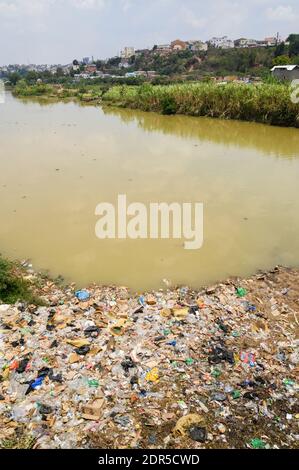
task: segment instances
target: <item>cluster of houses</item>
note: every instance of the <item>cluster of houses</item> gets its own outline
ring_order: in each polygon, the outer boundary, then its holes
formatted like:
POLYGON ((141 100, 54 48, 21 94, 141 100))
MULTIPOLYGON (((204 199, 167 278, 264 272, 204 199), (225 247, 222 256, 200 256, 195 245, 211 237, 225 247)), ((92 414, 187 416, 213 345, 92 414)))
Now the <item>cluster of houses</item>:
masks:
MULTIPOLYGON (((168 44, 162 44, 154 46, 153 50, 161 54, 167 54, 178 51, 189 50, 196 52, 201 51, 206 51, 212 47, 222 49, 241 48, 264 47, 275 46, 283 42, 278 32, 275 37, 268 37, 262 40, 249 39, 245 38, 241 38, 234 40, 230 39, 226 36, 220 37, 214 37, 205 42, 200 40, 191 40, 185 41, 177 39, 168 44)), ((133 56, 137 56, 141 54, 150 52, 150 49, 135 50, 135 47, 125 47, 120 54, 121 59, 128 60, 133 56)))
MULTIPOLYGON (((144 77, 149 79, 153 78, 158 74, 154 71, 137 71, 129 72, 124 75, 117 75, 113 74, 105 73, 100 70, 98 70, 96 64, 95 64, 87 58, 82 60, 81 64, 76 60, 74 60, 72 68, 74 72, 74 80, 87 79, 91 79, 102 78, 104 79, 109 78, 118 79, 129 78, 144 77), (83 70, 81 69, 83 65, 83 70)), ((120 65, 121 68, 121 62, 120 65)))
POLYGON ((12 64, 10 65, 0 66, 0 76, 6 76, 12 73, 21 71, 25 73, 30 72, 38 72, 36 73, 50 72, 52 75, 56 74, 58 69, 61 70, 64 74, 68 74, 72 68, 72 65, 65 65, 57 64, 59 65, 40 64, 42 65, 31 64, 27 65, 23 64, 12 64))
POLYGON ((209 45, 216 48, 226 49, 237 48, 245 48, 268 47, 272 47, 282 43, 283 42, 278 33, 275 37, 268 37, 262 40, 251 39, 245 38, 241 38, 234 40, 229 39, 227 36, 219 37, 215 37, 208 41, 209 45))

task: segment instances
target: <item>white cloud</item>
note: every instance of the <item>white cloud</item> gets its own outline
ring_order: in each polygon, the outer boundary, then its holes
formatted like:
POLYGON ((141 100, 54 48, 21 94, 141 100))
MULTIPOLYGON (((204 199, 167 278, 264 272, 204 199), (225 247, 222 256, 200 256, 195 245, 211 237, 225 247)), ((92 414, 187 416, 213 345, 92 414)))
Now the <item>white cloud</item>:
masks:
POLYGON ((0 1, 0 15, 10 17, 33 16, 39 16, 47 12, 49 7, 57 1, 55 0, 8 0, 4 1, 0 1))
POLYGON ((1 1, 0 4, 0 15, 10 16, 14 16, 17 10, 17 8, 15 4, 9 2, 3 1, 1 1))
MULTIPOLYGON (((5 16, 39 16, 44 14, 48 12, 50 7, 55 6, 63 6, 63 5, 79 9, 92 10, 99 10, 105 7, 107 0, 0 0, 0 15, 5 16)), ((127 2, 130 0, 126 0, 127 2)))
POLYGON ((266 12, 268 19, 269 19, 273 21, 282 21, 291 22, 299 19, 299 15, 296 14, 293 10, 292 6, 284 6, 280 5, 275 8, 268 8, 266 12))
POLYGON ((121 7, 124 12, 126 12, 130 9, 131 9, 133 5, 133 1, 131 0, 121 0, 121 7))
POLYGON ((104 8, 106 3, 105 0, 69 0, 69 3, 77 8, 81 9, 90 10, 96 9, 98 10, 104 8))
POLYGON ((207 23, 207 19, 203 17, 199 17, 194 14, 192 10, 182 6, 181 11, 181 17, 185 23, 186 24, 191 27, 197 29, 205 27, 207 23))

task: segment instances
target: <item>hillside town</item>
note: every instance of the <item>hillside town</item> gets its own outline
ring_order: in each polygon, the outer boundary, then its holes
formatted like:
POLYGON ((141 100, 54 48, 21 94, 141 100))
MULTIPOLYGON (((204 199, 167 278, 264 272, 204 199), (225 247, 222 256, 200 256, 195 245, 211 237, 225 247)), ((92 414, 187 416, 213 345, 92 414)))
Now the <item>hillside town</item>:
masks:
POLYGON ((151 57, 158 57, 166 59, 175 54, 187 52, 195 54, 197 63, 201 63, 204 59, 204 55, 210 51, 240 49, 269 48, 282 47, 282 50, 289 45, 288 39, 283 39, 278 32, 275 36, 266 38, 259 40, 248 38, 240 38, 233 40, 227 36, 217 37, 213 37, 207 41, 197 40, 185 40, 178 39, 174 40, 168 44, 156 44, 151 48, 139 49, 132 46, 123 47, 119 54, 114 57, 103 60, 96 60, 92 57, 85 57, 80 60, 75 59, 72 63, 66 64, 54 64, 56 65, 44 64, 40 65, 34 64, 17 64, 2 66, 0 68, 0 77, 5 77, 13 73, 18 72, 26 73, 30 72, 43 73, 51 75, 67 76, 71 75, 76 80, 102 78, 136 78, 141 77, 152 79, 159 75, 158 70, 135 70, 134 62, 138 62, 138 59, 142 57, 144 62, 151 57), (109 70, 109 66, 114 69, 114 74, 109 70), (115 74, 115 69, 120 71, 115 74))

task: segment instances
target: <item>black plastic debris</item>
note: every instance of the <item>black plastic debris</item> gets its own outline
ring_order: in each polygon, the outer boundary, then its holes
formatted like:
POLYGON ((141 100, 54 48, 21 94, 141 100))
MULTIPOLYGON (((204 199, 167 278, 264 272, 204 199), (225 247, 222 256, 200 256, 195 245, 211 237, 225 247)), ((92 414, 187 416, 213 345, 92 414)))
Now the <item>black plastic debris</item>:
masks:
POLYGON ((52 369, 51 369, 47 367, 45 367, 41 368, 38 372, 37 376, 38 378, 41 377, 45 378, 46 377, 51 373, 52 369))
POLYGON ((258 393, 253 391, 249 391, 249 392, 244 393, 243 397, 246 399, 252 400, 259 399, 259 395, 258 393))
POLYGON ((85 336, 98 336, 100 332, 100 328, 96 326, 91 326, 87 327, 84 331, 85 336))
POLYGON ((130 382, 130 383, 133 388, 136 384, 137 386, 139 382, 138 377, 139 376, 135 375, 131 377, 130 382))
POLYGON ((131 369, 135 367, 136 366, 134 362, 132 361, 130 357, 126 357, 125 361, 122 362, 121 365, 127 374, 129 371, 129 369, 131 369))
POLYGON ((206 428, 197 426, 192 426, 188 431, 189 436, 192 440, 203 443, 204 442, 207 440, 207 432, 206 428))
POLYGON ((75 352, 79 355, 83 356, 89 353, 90 351, 90 347, 86 345, 87 346, 83 346, 79 348, 75 349, 75 352))
POLYGON ((42 415, 48 415, 52 413, 53 411, 52 407, 51 407, 47 405, 41 404, 39 407, 39 413, 42 415))
POLYGON ((211 364, 218 364, 222 362, 223 361, 225 361, 231 364, 235 364, 234 354, 232 351, 228 351, 225 347, 216 346, 212 348, 212 351, 208 359, 211 364))
POLYGON ((222 320, 218 320, 217 323, 219 327, 225 334, 229 333, 230 329, 227 325, 226 326, 222 320))
POLYGON ((16 372, 20 374, 24 372, 25 372, 27 366, 29 362, 29 358, 25 358, 23 359, 19 362, 18 369, 17 367, 16 372))
POLYGON ((189 314, 192 314, 197 315, 195 314, 199 311, 199 307, 197 305, 194 305, 190 306, 189 310, 189 314))

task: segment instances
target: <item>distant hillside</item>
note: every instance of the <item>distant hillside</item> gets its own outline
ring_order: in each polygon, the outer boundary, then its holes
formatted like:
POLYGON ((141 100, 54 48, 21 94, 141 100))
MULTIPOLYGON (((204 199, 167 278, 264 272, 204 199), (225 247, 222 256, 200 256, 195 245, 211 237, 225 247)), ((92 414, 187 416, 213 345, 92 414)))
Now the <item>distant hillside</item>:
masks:
MULTIPOLYGON (((128 62, 130 66, 125 69, 126 72, 142 71, 156 71, 159 75, 169 76, 188 75, 190 79, 199 78, 206 76, 224 76, 233 74, 261 76, 267 73, 276 62, 287 63, 299 64, 299 55, 292 55, 292 57, 288 57, 288 46, 269 47, 223 49, 209 48, 207 52, 194 52, 187 50, 166 54, 162 54, 155 50, 142 52, 141 54, 131 57, 128 62)), ((98 67, 100 70, 112 72, 120 69, 121 59, 115 58, 105 64, 99 62, 98 67)))

